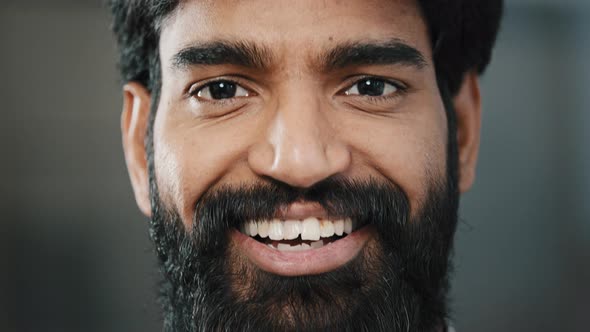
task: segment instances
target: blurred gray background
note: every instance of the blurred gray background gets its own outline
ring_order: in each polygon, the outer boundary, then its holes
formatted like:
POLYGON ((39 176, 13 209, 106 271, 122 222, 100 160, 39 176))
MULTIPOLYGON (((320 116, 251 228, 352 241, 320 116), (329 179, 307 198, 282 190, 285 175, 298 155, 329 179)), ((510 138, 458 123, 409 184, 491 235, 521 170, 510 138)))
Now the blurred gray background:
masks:
MULTIPOLYGON (((0 5, 0 253, 0 331, 160 331, 161 319, 155 297, 158 275, 147 233, 146 220, 136 208, 124 165, 119 126, 121 95, 115 63, 116 53, 107 15, 99 0, 75 1, 2 1, 0 5)), ((483 80, 484 109, 481 151, 476 186, 462 198, 461 217, 457 238, 452 296, 453 315, 458 332, 483 331, 590 331, 590 0, 507 0, 506 13, 492 64, 483 80)))

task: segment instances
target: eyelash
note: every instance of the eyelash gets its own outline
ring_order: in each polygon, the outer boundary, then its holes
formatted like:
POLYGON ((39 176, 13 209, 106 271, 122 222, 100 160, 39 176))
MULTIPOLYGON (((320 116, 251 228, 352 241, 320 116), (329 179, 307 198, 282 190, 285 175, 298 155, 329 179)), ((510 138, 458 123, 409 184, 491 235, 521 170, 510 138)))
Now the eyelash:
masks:
MULTIPOLYGON (((355 77, 353 81, 337 94, 346 96, 345 92, 364 80, 370 79, 379 80, 394 86, 398 90, 393 93, 381 96, 359 95, 348 95, 348 97, 357 98, 361 98, 370 102, 382 102, 401 97, 401 96, 407 92, 409 88, 404 84, 397 81, 377 76, 365 75, 367 76, 355 77)), ((216 78, 198 85, 198 86, 189 88, 187 95, 192 98, 200 98, 196 95, 205 88, 216 83, 227 81, 237 85, 248 91, 252 96, 257 95, 252 90, 243 86, 240 82, 241 81, 234 78, 225 78, 216 78)), ((245 97, 235 97, 231 98, 206 100, 209 103, 220 105, 226 105, 245 97)))
POLYGON ((397 90, 393 93, 381 96, 357 95, 349 95, 349 97, 360 98, 369 102, 382 102, 394 99, 399 98, 408 92, 409 88, 407 85, 395 80, 388 79, 383 77, 370 75, 365 75, 363 76, 357 76, 352 79, 352 83, 347 85, 346 88, 343 89, 338 93, 346 96, 345 92, 350 89, 355 85, 365 80, 370 79, 383 81, 384 83, 393 85, 397 90))
MULTIPOLYGON (((248 92, 249 96, 253 96, 257 95, 252 89, 246 88, 244 84, 241 83, 241 80, 234 77, 229 78, 227 77, 217 77, 210 80, 199 84, 190 86, 187 92, 187 97, 191 98, 200 99, 198 93, 207 87, 212 85, 216 83, 225 82, 229 82, 234 84, 244 89, 248 92)), ((234 103, 238 100, 246 97, 232 97, 234 98, 214 99, 208 99, 204 102, 218 106, 222 106, 234 103)))

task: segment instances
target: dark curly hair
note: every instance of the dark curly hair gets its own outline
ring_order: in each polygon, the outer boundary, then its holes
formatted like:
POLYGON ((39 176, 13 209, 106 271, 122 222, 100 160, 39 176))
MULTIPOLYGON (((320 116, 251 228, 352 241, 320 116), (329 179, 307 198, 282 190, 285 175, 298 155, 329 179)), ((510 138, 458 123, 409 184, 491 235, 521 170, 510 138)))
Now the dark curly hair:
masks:
MULTIPOLYGON (((435 66, 439 85, 444 83, 444 89, 452 95, 457 93, 465 73, 472 70, 483 73, 490 60, 498 29, 503 7, 503 0, 418 0, 419 4, 430 31, 435 66)), ((181 0, 108 0, 113 18, 113 29, 119 45, 119 66, 124 82, 139 81, 151 91, 159 88, 160 65, 159 60, 158 47, 161 23, 179 4, 181 0)))

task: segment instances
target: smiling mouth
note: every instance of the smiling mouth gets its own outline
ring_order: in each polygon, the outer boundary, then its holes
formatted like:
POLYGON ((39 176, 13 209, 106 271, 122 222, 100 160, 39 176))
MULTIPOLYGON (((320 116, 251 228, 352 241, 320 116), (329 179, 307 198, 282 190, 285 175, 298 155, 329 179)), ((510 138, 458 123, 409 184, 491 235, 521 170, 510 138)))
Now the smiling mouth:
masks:
POLYGON ((358 224, 350 218, 338 219, 333 220, 314 217, 309 217, 301 220, 282 220, 277 218, 269 220, 252 221, 248 221, 242 224, 240 228, 240 232, 269 247, 276 250, 285 252, 306 251, 323 247, 346 237, 358 228, 358 224))

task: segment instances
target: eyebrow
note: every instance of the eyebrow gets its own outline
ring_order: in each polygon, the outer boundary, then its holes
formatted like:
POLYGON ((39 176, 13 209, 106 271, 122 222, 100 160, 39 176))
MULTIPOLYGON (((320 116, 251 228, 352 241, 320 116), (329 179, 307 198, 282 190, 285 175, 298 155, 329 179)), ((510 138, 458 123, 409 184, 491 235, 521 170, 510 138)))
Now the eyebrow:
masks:
POLYGON ((269 67, 272 59, 270 50, 264 47, 252 43, 240 41, 217 41, 208 43, 193 45, 182 49, 173 56, 172 61, 173 67, 177 69, 185 69, 190 66, 224 65, 228 64, 259 69, 265 69, 269 67))
MULTIPOLYGON (((421 69, 427 66, 427 61, 420 51, 398 39, 394 39, 384 42, 353 42, 341 44, 325 52, 320 53, 313 62, 314 66, 327 72, 334 70, 352 66, 371 65, 393 65, 400 64, 421 69)), ((256 69, 269 69, 273 61, 272 51, 265 46, 243 41, 217 41, 207 43, 192 45, 178 51, 172 58, 173 69, 185 69, 191 66, 234 65, 256 69)))
POLYGON ((327 71, 353 66, 368 65, 397 65, 397 64, 414 67, 418 69, 422 69, 428 65, 423 54, 415 48, 398 39, 394 39, 386 42, 356 42, 339 45, 330 51, 321 59, 315 60, 327 71))

